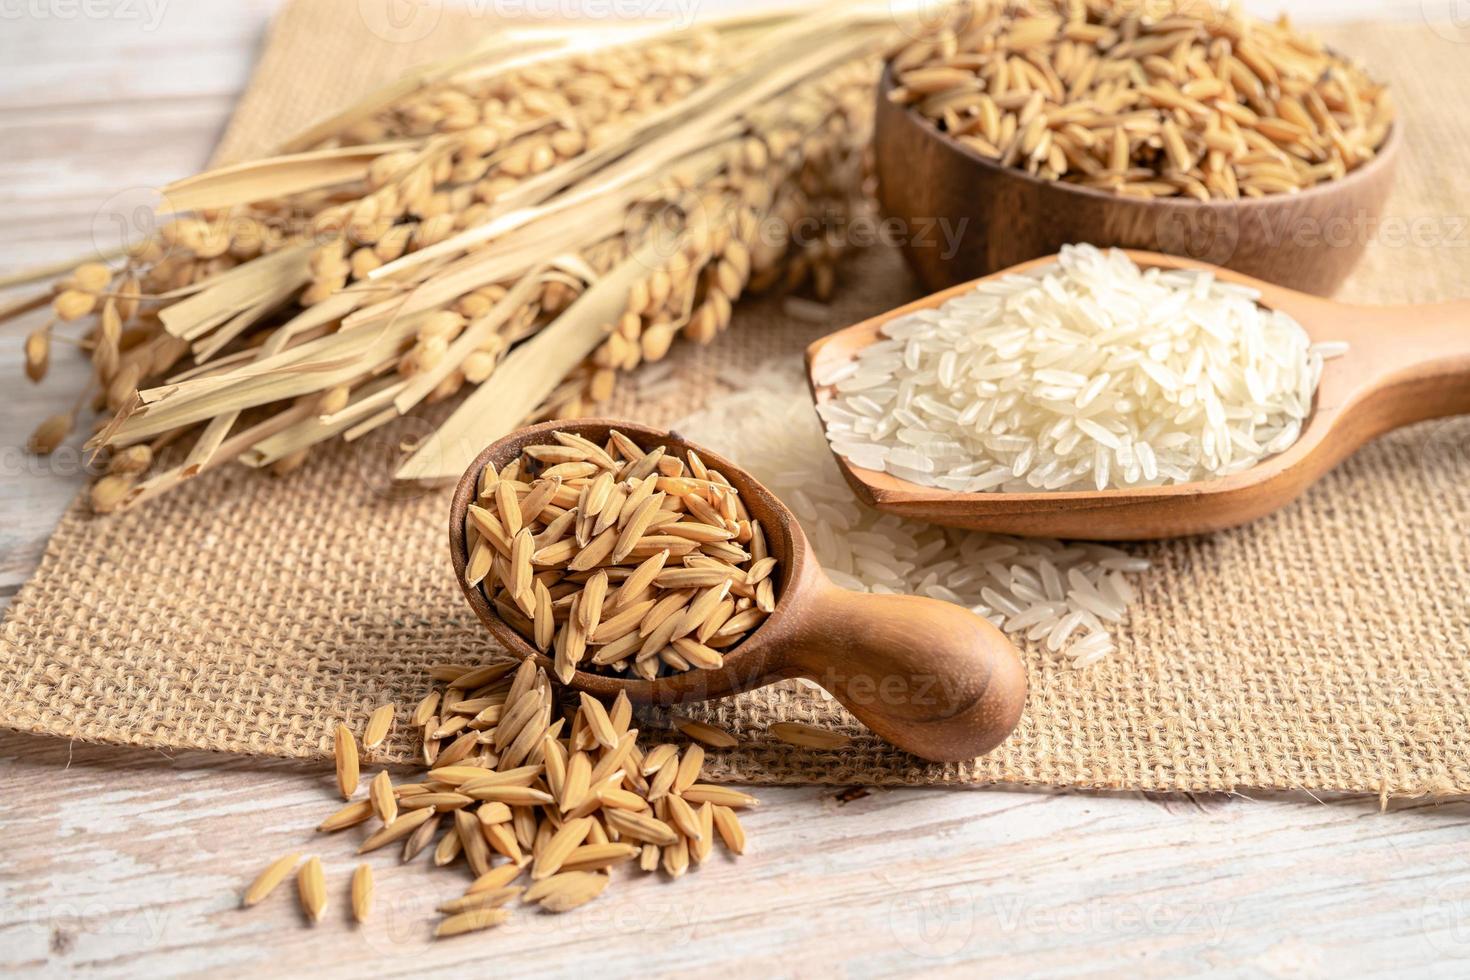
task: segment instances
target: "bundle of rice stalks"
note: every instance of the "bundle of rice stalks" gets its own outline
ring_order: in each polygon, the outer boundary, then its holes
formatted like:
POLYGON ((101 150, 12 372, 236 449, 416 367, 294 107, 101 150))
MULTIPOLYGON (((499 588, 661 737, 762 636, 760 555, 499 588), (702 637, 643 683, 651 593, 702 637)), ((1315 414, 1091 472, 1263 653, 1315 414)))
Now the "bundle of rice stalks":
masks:
MULTIPOLYGON (((749 288, 810 285, 820 296, 831 290, 836 252, 826 240, 794 241, 791 230, 805 217, 839 221, 858 206, 876 60, 892 19, 830 8, 815 14, 729 21, 699 33, 639 30, 591 43, 563 33, 509 36, 452 61, 428 67, 288 142, 278 156, 210 171, 163 189, 173 220, 115 261, 85 263, 43 295, 14 304, 0 316, 51 303, 53 320, 27 340, 27 372, 38 381, 47 371, 51 334, 77 322, 96 369, 90 402, 111 415, 87 445, 109 453, 109 474, 94 487, 93 506, 103 512, 133 507, 223 463, 288 471, 327 439, 355 440, 418 407, 469 390, 468 397, 396 470, 398 479, 437 480, 456 476, 479 448, 530 418, 574 418, 611 394, 618 374, 663 358, 678 335, 706 343, 729 325, 732 303, 749 288)), ((45 422, 32 448, 53 449, 75 422, 75 413, 45 422)))

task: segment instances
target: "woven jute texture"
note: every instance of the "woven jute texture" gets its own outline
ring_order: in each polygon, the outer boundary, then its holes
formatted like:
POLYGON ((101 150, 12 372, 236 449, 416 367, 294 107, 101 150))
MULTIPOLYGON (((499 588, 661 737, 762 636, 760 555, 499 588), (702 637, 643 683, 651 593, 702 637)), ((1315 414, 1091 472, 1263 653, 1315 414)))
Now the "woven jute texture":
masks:
MULTIPOLYGON (((759 782, 1016 783, 1158 790, 1296 789, 1438 796, 1470 792, 1470 420, 1428 424, 1390 436, 1356 454, 1295 505, 1244 530, 1136 548, 1156 563, 1113 657, 1086 671, 1069 670, 1053 656, 1027 651, 1031 693, 1023 724, 997 752, 972 764, 930 767, 865 735, 832 703, 789 685, 690 710, 740 733, 743 748, 710 756, 714 776, 759 782), (832 725, 859 735, 850 751, 817 754, 776 743, 762 733, 778 718, 832 725)), ((15 600, 0 638, 0 723, 23 730, 104 742, 301 757, 324 755, 334 719, 360 720, 380 702, 410 705, 425 689, 428 666, 494 655, 452 583, 445 543, 447 492, 394 493, 385 477, 399 431, 353 448, 333 447, 284 480, 227 468, 120 519, 93 520, 75 506, 59 526, 38 573, 15 600)), ((1329 39, 1392 81, 1410 138, 1386 225, 1346 229, 1374 242, 1343 298, 1367 302, 1425 301, 1456 296, 1469 265, 1470 125, 1456 97, 1470 82, 1469 50, 1415 27, 1366 26, 1333 30, 1329 39)), ((304 0, 283 13, 222 148, 222 159, 264 151, 303 124, 418 61, 449 51, 494 26, 422 5, 438 22, 367 26, 357 12, 375 5, 304 0)), ((648 423, 665 424, 729 388, 726 380, 773 358, 793 359, 817 335, 911 299, 917 290, 892 252, 867 252, 849 267, 827 324, 786 318, 779 299, 745 305, 717 344, 676 354, 682 397, 640 401, 635 382, 610 410, 648 423)), ((391 752, 404 759, 413 747, 401 738, 391 752)))

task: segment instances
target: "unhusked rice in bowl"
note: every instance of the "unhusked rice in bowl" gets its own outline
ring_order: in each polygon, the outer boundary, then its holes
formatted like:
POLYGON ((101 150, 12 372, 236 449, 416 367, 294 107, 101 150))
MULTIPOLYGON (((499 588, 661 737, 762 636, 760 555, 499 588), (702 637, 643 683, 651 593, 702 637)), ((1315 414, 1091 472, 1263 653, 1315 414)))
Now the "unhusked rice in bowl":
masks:
POLYGON ((975 154, 1040 177, 1141 199, 1181 197, 1207 201, 1289 194, 1344 177, 1379 156, 1396 117, 1388 91, 1358 64, 1294 28, 1285 15, 1270 23, 1217 0, 1012 0, 1006 3, 962 2, 936 10, 926 29, 893 55, 889 65, 896 84, 887 95, 975 154))
POLYGON ((1129 578, 1148 569, 1149 563, 1123 550, 1096 544, 1018 538, 944 528, 875 511, 856 500, 823 442, 823 436, 799 375, 788 365, 771 364, 738 381, 747 389, 715 399, 705 410, 676 424, 679 433, 736 461, 789 506, 811 542, 816 558, 838 586, 871 593, 916 594, 956 603, 990 619, 1017 642, 1035 644, 1079 667, 1096 662, 1116 649, 1111 628, 1126 621, 1135 593, 1129 578))
POLYGON ((815 380, 835 391, 819 408, 832 449, 858 467, 885 472, 918 484, 959 492, 1077 491, 1187 483, 1242 471, 1292 445, 1310 414, 1324 358, 1343 352, 1345 345, 1315 344, 1290 315, 1261 307, 1258 292, 1194 270, 1141 269, 1123 252, 1080 245, 1064 247, 1057 263, 1034 275, 1010 275, 986 282, 934 309, 916 311, 883 325, 883 338, 815 380))

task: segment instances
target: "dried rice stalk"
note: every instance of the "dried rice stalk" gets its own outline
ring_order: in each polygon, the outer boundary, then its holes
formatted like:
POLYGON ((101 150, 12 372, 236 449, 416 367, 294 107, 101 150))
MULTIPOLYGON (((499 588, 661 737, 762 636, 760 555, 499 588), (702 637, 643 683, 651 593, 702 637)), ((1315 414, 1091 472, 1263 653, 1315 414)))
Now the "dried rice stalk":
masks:
MULTIPOLYGON (((449 418, 444 434, 406 462, 400 478, 437 479, 459 472, 470 451, 531 416, 577 416, 609 395, 619 373, 664 356, 676 335, 706 342, 729 324, 731 305, 745 289, 811 282, 820 295, 831 288, 834 253, 828 245, 770 239, 764 232, 860 206, 861 153, 867 138, 872 61, 892 21, 888 13, 833 7, 817 13, 744 19, 704 33, 634 32, 595 42, 558 34, 519 44, 502 41, 418 73, 289 143, 281 156, 218 170, 173 184, 168 195, 181 214, 120 260, 77 267, 51 294, 55 326, 29 342, 28 371, 44 374, 52 331, 81 322, 102 393, 95 402, 115 415, 89 445, 118 454, 178 440, 186 458, 145 464, 97 495, 103 510, 129 509, 231 460, 285 472, 327 439, 358 439, 419 405, 448 398, 469 386, 482 393, 449 418)), ((36 452, 54 449, 76 420, 53 419, 32 443, 36 452)))

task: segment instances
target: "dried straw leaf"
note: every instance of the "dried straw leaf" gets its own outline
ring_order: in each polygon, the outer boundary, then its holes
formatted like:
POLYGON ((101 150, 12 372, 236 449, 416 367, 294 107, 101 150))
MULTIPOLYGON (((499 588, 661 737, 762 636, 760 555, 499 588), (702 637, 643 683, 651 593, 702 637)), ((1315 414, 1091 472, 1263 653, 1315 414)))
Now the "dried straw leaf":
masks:
POLYGON ((177 386, 166 402, 142 405, 113 430, 105 433, 101 440, 108 445, 127 445, 224 413, 264 405, 345 383, 395 357, 402 339, 416 331, 419 318, 406 318, 381 329, 359 334, 332 334, 219 378, 200 379, 177 386))
POLYGON ((239 455, 239 461, 252 468, 261 468, 341 434, 389 402, 394 394, 402 389, 405 383, 394 377, 383 377, 356 389, 356 398, 345 409, 329 417, 310 415, 291 426, 251 445, 239 455))
POLYGON ((292 282, 299 286, 309 280, 310 247, 304 244, 287 247, 238 266, 210 279, 206 288, 160 311, 159 317, 166 330, 175 336, 190 340, 196 339, 267 296, 279 292, 282 282, 292 282))
POLYGON ((383 154, 417 148, 419 141, 410 140, 325 149, 249 161, 219 168, 171 183, 163 189, 163 201, 159 209, 161 213, 222 209, 362 180, 366 177, 371 162, 383 154))
POLYGON ((398 471, 397 479, 429 480, 450 478, 460 474, 479 449, 508 433, 523 421, 527 406, 539 405, 577 364, 587 357, 605 337, 604 326, 622 313, 629 288, 657 262, 657 246, 648 243, 597 282, 552 323, 508 354, 499 372, 501 382, 478 387, 398 471))
POLYGON ((434 390, 441 382, 461 364, 465 357, 522 308, 540 288, 544 280, 544 269, 521 278, 491 310, 470 323, 450 345, 446 352, 433 367, 414 376, 394 399, 394 407, 400 414, 408 411, 434 390))

